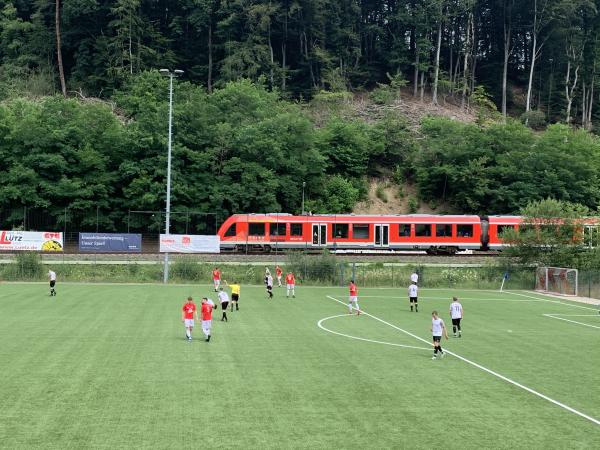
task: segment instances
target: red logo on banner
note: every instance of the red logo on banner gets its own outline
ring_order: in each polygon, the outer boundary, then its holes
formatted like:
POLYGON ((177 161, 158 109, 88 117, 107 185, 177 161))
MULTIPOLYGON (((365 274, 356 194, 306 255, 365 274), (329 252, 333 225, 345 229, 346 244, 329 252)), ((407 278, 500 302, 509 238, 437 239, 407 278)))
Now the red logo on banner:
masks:
POLYGON ((182 245, 190 245, 191 243, 191 238, 188 236, 183 236, 182 239, 182 245))
POLYGON ((44 233, 44 238, 47 239, 60 239, 60 233, 56 233, 48 232, 46 233, 44 233))
POLYGON ((2 231, 2 232, 0 235, 0 245, 10 245, 11 243, 11 241, 7 240, 6 237, 6 231, 2 231))

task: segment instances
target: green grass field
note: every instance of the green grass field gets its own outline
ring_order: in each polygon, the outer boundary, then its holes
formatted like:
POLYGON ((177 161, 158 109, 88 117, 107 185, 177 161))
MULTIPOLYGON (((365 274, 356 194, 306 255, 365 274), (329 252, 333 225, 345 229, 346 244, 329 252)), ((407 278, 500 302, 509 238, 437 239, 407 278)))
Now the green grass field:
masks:
POLYGON ((205 343, 198 325, 193 343, 186 342, 179 312, 188 293, 196 299, 211 292, 207 286, 117 285, 58 284, 58 297, 48 297, 46 284, 0 284, 0 448, 412 448, 600 448, 600 392, 600 316, 594 308, 522 292, 420 290, 420 313, 410 313, 404 289, 359 289, 360 306, 371 315, 347 316, 346 288, 298 288, 296 300, 286 300, 282 289, 275 289, 275 299, 268 301, 262 288, 243 286, 239 311, 231 313, 228 324, 214 320, 212 342, 205 343), (464 307, 463 338, 443 342, 444 347, 462 358, 448 354, 444 359, 432 361, 429 345, 430 310, 438 309, 449 326, 449 296, 458 294, 464 307), (548 397, 542 398, 489 372, 485 368, 548 397))

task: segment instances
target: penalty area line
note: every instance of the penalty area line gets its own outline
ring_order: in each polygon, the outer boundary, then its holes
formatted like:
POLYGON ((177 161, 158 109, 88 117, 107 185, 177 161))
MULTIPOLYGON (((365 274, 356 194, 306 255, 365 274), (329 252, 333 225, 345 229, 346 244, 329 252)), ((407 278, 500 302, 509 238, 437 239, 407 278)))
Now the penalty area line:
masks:
MULTIPOLYGON (((600 329, 600 326, 599 326, 588 324, 574 320, 563 318, 565 317, 559 317, 563 315, 559 314, 543 314, 543 316, 554 319, 560 320, 571 323, 577 324, 579 325, 597 329, 600 329)), ((577 315, 575 316, 594 317, 598 317, 595 315, 577 315)))
MULTIPOLYGON (((492 375, 506 382, 524 390, 555 405, 560 407, 589 421, 600 427, 600 421, 565 404, 551 398, 537 391, 509 378, 455 353, 445 349, 444 352, 449 354, 466 363, 492 375)), ((418 340, 427 344, 432 345, 430 342, 412 333, 386 321, 366 312, 361 309, 361 313, 366 315, 401 332, 413 337, 418 340)), ((328 298, 346 306, 346 303, 328 295, 327 298, 328 298)))
MULTIPOLYGON (((566 306, 595 311, 599 310, 596 308, 590 307, 568 303, 558 300, 552 300, 545 298, 533 297, 533 296, 520 293, 512 291, 507 290, 503 292, 505 292, 514 295, 522 296, 523 297, 536 300, 540 300, 549 303, 558 304, 566 306)), ((543 295, 542 293, 537 295, 543 295)))
POLYGON ((317 326, 323 330, 333 334, 345 337, 352 339, 364 341, 374 343, 399 347, 429 351, 431 351, 430 348, 407 345, 375 340, 354 336, 331 330, 322 325, 322 323, 328 320, 341 317, 355 317, 352 315, 344 314, 340 314, 324 318, 318 321, 317 326))

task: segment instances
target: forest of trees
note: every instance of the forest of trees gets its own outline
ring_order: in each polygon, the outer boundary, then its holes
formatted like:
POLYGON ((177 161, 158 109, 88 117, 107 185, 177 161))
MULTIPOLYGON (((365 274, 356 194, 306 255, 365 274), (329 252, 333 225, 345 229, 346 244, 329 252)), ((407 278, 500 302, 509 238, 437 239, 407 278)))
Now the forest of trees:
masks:
POLYGON ((124 230, 129 210, 164 211, 168 101, 168 79, 159 75, 158 68, 184 69, 175 86, 172 201, 174 211, 199 211, 216 215, 219 222, 233 212, 300 212, 304 182, 307 212, 348 213, 366 196, 369 177, 390 179, 401 189, 407 183, 415 186, 419 197, 441 212, 494 214, 515 213, 530 202, 548 198, 580 204, 595 212, 600 204, 600 142, 593 127, 599 107, 597 69, 600 23, 596 0, 381 0, 72 0, 68 2, 0 0, 0 193, 0 227, 28 226, 24 211, 35 210, 57 228, 67 221, 83 229, 124 230), (416 96, 415 105, 450 102, 478 116, 473 124, 433 116, 411 124, 394 108, 408 95, 416 96), (362 96, 382 108, 370 118, 347 110, 353 95, 362 96))
MULTIPOLYGON (((581 204, 595 211, 600 202, 600 139, 588 131, 558 123, 539 133, 514 120, 482 125, 432 117, 424 119, 418 130, 412 130, 401 116, 391 113, 371 122, 331 113, 318 124, 309 107, 283 99, 265 86, 241 79, 207 93, 204 88, 185 81, 177 83, 174 124, 172 203, 175 211, 189 210, 217 214, 220 221, 232 213, 255 212, 301 212, 302 183, 306 183, 306 210, 328 213, 350 212, 357 201, 364 197, 368 177, 391 177, 401 186, 405 181, 415 184, 422 199, 446 204, 454 212, 490 214, 513 213, 531 202, 549 197, 581 204)), ((168 104, 165 98, 169 80, 155 71, 145 72, 114 93, 112 103, 51 96, 40 100, 17 98, 0 104, 0 227, 21 223, 24 208, 39 210, 60 227, 67 208, 69 224, 92 230, 99 219, 99 230, 125 229, 129 210, 164 211, 168 104)))
POLYGON ((262 79, 289 98, 309 98, 320 90, 369 89, 393 76, 401 76, 417 96, 430 93, 432 103, 448 96, 465 106, 478 85, 491 95, 502 114, 531 114, 534 121, 577 123, 591 130, 598 106, 596 101, 600 20, 597 0, 151 0, 72 0, 66 1, 0 0, 0 99, 18 91, 42 95, 58 92, 108 98, 133 75, 161 67, 183 69, 187 80, 202 85, 209 91, 237 78, 262 79))

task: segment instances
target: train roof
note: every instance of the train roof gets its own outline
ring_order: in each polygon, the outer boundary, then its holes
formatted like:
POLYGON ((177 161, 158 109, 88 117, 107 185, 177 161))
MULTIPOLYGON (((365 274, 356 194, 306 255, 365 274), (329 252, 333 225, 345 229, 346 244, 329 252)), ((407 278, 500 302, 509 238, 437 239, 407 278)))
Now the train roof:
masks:
POLYGON ((245 218, 250 222, 277 222, 281 221, 292 222, 323 222, 327 223, 346 222, 358 223, 363 222, 404 223, 402 222, 417 223, 425 223, 429 222, 438 223, 479 223, 481 220, 479 216, 473 215, 444 215, 422 214, 390 215, 364 214, 328 214, 306 215, 294 215, 287 213, 268 213, 262 214, 253 213, 249 214, 237 214, 232 217, 245 218))
POLYGON ((489 216, 487 217, 489 224, 508 225, 514 225, 519 224, 523 221, 523 217, 521 216, 512 216, 506 215, 508 216, 489 216))

